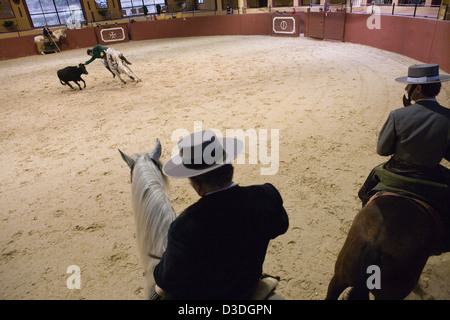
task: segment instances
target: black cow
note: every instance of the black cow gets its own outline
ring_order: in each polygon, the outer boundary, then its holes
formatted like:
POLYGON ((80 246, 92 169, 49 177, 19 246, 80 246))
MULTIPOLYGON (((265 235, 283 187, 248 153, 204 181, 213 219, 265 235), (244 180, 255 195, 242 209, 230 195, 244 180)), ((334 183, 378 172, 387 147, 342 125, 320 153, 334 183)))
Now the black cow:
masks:
POLYGON ((82 89, 78 81, 82 81, 84 84, 84 88, 86 87, 86 83, 85 82, 81 77, 82 74, 88 74, 84 64, 81 63, 77 66, 69 66, 65 68, 61 69, 57 71, 58 78, 59 78, 62 85, 68 85, 70 88, 75 89, 69 84, 69 80, 75 82, 79 87, 81 91, 82 89))

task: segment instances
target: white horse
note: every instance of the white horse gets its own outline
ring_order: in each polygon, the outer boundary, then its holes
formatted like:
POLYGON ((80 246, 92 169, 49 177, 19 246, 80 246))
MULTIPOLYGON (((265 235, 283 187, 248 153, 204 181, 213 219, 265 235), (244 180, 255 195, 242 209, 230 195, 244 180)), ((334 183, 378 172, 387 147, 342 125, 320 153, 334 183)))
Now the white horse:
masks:
MULTIPOLYGON (((155 281, 153 277, 153 272, 166 248, 168 231, 171 223, 176 217, 174 210, 165 189, 166 181, 166 177, 162 172, 162 166, 159 160, 161 153, 161 144, 157 138, 156 145, 151 153, 142 153, 131 157, 119 150, 123 160, 129 165, 131 172, 131 188, 132 202, 136 226, 136 234, 141 261, 144 269, 145 283, 144 287, 146 298, 153 299, 159 299, 158 295, 155 290, 155 281)), ((252 300, 263 300, 265 299, 276 300, 284 299, 274 292, 278 282, 277 278, 266 275, 259 281, 258 286, 254 293, 252 300)))
POLYGON ((133 72, 129 66, 130 62, 124 57, 122 53, 109 47, 106 51, 106 59, 102 59, 104 66, 109 70, 110 70, 114 77, 116 76, 120 79, 123 84, 127 82, 121 78, 121 74, 126 74, 132 81, 139 82, 142 80, 133 72))
POLYGON ((132 202, 136 226, 137 230, 136 234, 141 260, 144 270, 145 284, 144 288, 147 299, 151 297, 151 290, 155 283, 153 276, 153 271, 159 260, 166 248, 168 231, 170 224, 176 217, 174 210, 165 189, 165 177, 162 173, 159 159, 161 154, 161 145, 158 139, 156 145, 151 153, 143 153, 131 157, 119 150, 120 154, 131 170, 131 188, 132 202))
MULTIPOLYGON (((41 54, 45 54, 45 42, 46 40, 44 36, 43 35, 39 35, 39 36, 34 37, 34 42, 35 42, 39 53, 41 54)), ((62 37, 65 38, 66 36, 65 31, 61 29, 59 30, 53 31, 52 38, 55 43, 62 37)))

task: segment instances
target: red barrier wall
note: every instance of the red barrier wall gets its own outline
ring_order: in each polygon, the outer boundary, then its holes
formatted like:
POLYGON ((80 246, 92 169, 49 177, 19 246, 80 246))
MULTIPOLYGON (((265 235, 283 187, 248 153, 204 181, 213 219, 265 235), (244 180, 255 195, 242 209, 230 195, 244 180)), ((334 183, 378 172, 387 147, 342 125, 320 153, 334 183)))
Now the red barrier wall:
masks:
POLYGON ((19 37, 3 39, 0 39, 0 60, 4 60, 28 56, 38 54, 37 48, 34 42, 34 36, 22 36, 24 37, 19 37))
POLYGON ((66 39, 60 38, 60 47, 62 51, 86 47, 95 46, 98 42, 95 30, 94 28, 86 28, 82 29, 66 30, 66 39))
POLYGON ((305 25, 305 34, 306 36, 316 38, 323 39, 324 35, 324 13, 322 12, 309 12, 306 14, 305 25))
POLYGON ((325 39, 344 41, 345 22, 346 16, 346 12, 331 12, 325 16, 325 22, 324 35, 323 35, 325 39))
POLYGON ((419 18, 384 15, 380 15, 381 29, 368 29, 366 23, 370 15, 360 14, 347 14, 345 28, 344 41, 349 42, 366 45, 401 54, 407 56, 425 63, 438 63, 441 69, 450 73, 450 21, 435 20, 419 18))
POLYGON ((139 40, 196 36, 229 35, 267 35, 271 34, 271 20, 270 15, 262 14, 250 14, 246 15, 233 15, 211 16, 181 19, 181 18, 156 21, 135 22, 129 24, 130 40, 139 40))
POLYGON ((445 21, 439 20, 437 22, 428 60, 428 62, 436 62, 440 64, 441 69, 449 73, 450 73, 450 21, 445 21))
MULTIPOLYGON (((424 63, 432 62, 439 63, 442 70, 450 73, 450 21, 435 20, 418 18, 384 15, 380 16, 381 20, 381 29, 367 29, 366 22, 369 15, 361 14, 346 14, 345 21, 344 41, 366 45, 398 53, 418 60, 424 63)), ((152 21, 128 23, 128 29, 130 40, 138 40, 181 37, 219 35, 272 35, 272 14, 246 14, 244 15, 233 15, 211 16, 181 19, 180 18, 161 21, 152 21)), ((34 36, 24 36, 15 38, 0 39, 0 60, 15 58, 38 54, 34 41, 34 36)), ((63 51, 78 48, 91 47, 99 43, 94 27, 75 30, 66 30, 67 38, 61 40, 60 46, 63 51)))
POLYGON ((326 13, 322 12, 309 12, 306 14, 305 25, 305 35, 309 37, 323 39, 344 41, 345 20, 346 16, 346 12, 330 12, 326 13))

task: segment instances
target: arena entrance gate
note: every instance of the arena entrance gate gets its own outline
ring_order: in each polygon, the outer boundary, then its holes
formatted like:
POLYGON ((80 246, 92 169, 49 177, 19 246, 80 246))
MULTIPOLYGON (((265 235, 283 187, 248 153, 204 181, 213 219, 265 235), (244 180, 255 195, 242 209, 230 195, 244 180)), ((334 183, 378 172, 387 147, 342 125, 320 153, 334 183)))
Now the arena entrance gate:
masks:
POLYGON ((308 37, 323 39, 335 40, 344 41, 344 33, 346 12, 306 12, 306 28, 305 35, 308 37))

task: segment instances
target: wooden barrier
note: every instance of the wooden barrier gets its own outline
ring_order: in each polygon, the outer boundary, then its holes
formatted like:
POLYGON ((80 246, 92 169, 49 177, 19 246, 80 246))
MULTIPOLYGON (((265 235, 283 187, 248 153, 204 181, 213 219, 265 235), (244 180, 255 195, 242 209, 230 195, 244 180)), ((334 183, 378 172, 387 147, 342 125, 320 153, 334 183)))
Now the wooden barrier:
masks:
POLYGON ((90 47, 94 46, 99 43, 96 35, 95 28, 85 28, 83 29, 78 29, 66 30, 66 38, 60 38, 60 47, 62 51, 80 48, 90 47))
POLYGON ((346 16, 346 12, 329 12, 325 17, 325 22, 324 37, 325 39, 334 40, 344 41, 345 20, 346 16))
POLYGON ((425 63, 438 63, 441 69, 450 73, 450 23, 447 21, 408 17, 404 17, 384 15, 380 15, 380 29, 369 29, 367 26, 367 19, 371 16, 364 14, 347 14, 345 26, 345 30, 344 41, 354 43, 361 44, 401 54, 407 56, 425 63))
POLYGON ((450 74, 450 21, 438 20, 440 21, 436 21, 436 26, 431 45, 429 56, 427 62, 435 62, 440 64, 441 69, 450 74))
POLYGON ((38 54, 38 50, 34 41, 34 35, 30 36, 17 37, 13 38, 0 39, 0 60, 4 60, 28 56, 38 54))
POLYGON ((266 14, 249 14, 247 15, 232 15, 208 16, 193 18, 181 18, 153 21, 146 21, 130 23, 129 26, 130 40, 142 40, 181 37, 202 36, 225 35, 271 35, 271 22, 270 15, 266 14))
POLYGON ((306 15, 305 24, 306 22, 305 31, 305 35, 308 37, 323 39, 324 37, 324 25, 325 19, 324 21, 325 16, 323 12, 308 12, 306 15))

